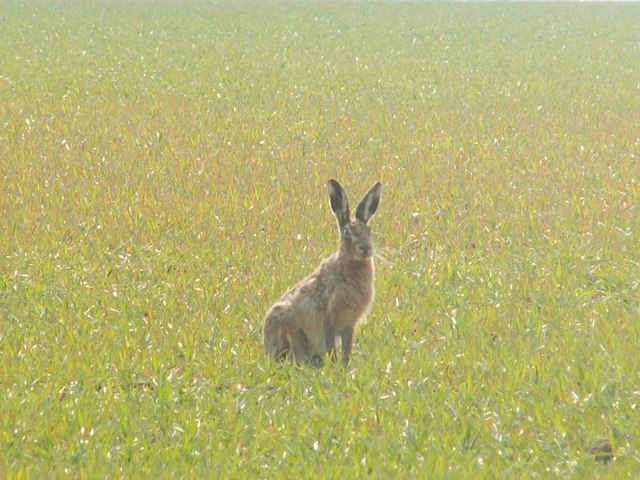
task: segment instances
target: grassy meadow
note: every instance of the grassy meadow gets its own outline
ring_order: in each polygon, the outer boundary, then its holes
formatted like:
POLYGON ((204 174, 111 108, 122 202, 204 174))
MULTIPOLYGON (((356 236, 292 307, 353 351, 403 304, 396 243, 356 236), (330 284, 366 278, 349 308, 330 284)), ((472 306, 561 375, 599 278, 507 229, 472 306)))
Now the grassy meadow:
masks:
POLYGON ((640 3, 479 3, 243 1, 3 1, 0 7, 0 478, 549 478, 639 478, 640 469, 640 3), (299 367, 270 363, 261 344, 262 319, 269 306, 337 247, 338 234, 327 197, 326 180, 339 178, 354 204, 377 179, 384 183, 382 203, 372 222, 377 248, 376 302, 365 324, 357 331, 351 366, 299 367))

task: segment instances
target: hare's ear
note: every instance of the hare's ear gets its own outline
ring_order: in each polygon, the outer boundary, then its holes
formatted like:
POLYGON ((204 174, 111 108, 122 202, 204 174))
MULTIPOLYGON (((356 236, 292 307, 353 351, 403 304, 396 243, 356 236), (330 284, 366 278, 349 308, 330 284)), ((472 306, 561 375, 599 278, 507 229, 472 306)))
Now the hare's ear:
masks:
POLYGON ((378 181, 367 193, 360 202, 356 211, 356 219, 366 224, 370 218, 376 211, 378 207, 381 196, 382 185, 378 181))
POLYGON ((328 188, 330 200, 331 208, 338 221, 340 230, 350 222, 350 215, 348 199, 343 187, 336 180, 332 179, 328 181, 328 188))

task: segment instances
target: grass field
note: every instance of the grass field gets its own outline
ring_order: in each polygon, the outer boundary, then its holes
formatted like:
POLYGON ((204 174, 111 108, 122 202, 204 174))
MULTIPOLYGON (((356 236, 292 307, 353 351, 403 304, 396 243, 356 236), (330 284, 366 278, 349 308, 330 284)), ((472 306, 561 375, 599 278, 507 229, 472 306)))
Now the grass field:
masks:
POLYGON ((5 0, 0 7, 0 474, 3 478, 364 478, 639 478, 640 462, 640 4, 336 2, 60 1, 21 2, 5 0), (270 305, 336 248, 338 235, 328 204, 326 179, 339 178, 355 202, 378 178, 384 183, 383 199, 372 224, 378 249, 376 301, 366 323, 358 330, 351 365, 318 368, 271 364, 261 345, 262 320, 270 305))

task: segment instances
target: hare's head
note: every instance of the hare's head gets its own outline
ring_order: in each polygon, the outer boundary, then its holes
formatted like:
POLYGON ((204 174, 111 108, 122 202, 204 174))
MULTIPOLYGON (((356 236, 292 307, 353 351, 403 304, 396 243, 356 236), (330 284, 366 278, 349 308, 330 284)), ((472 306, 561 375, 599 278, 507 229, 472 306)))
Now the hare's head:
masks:
POLYGON ((373 254, 373 243, 371 237, 371 230, 367 223, 370 218, 376 211, 380 201, 382 185, 379 181, 370 189, 360 202, 356 210, 356 221, 350 221, 350 210, 347 196, 342 186, 335 180, 331 179, 328 183, 328 187, 331 207, 337 219, 341 235, 340 253, 354 259, 363 260, 370 258, 373 254))

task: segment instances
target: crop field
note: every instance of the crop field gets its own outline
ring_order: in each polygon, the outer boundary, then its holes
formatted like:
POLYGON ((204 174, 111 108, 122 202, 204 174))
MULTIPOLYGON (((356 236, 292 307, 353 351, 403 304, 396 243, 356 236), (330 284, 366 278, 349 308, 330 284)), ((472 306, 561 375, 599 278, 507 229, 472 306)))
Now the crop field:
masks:
POLYGON ((0 478, 639 478, 640 468, 640 3, 482 3, 243 1, 2 1, 0 8, 0 478), (376 246, 376 299, 368 318, 356 331, 351 365, 298 366, 271 362, 261 344, 264 314, 275 301, 337 248, 339 234, 329 206, 326 183, 332 177, 343 183, 353 204, 379 179, 384 186, 380 207, 371 222, 376 246))

